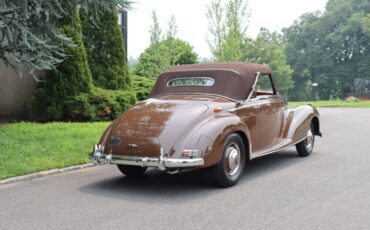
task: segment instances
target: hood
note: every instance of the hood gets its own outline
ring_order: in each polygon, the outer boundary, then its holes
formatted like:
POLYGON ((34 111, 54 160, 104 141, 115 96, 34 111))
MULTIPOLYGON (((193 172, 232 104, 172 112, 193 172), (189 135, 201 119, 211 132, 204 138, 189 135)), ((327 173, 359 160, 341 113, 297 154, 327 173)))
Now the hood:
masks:
POLYGON ((176 151, 175 147, 177 142, 183 140, 182 136, 188 134, 199 122, 210 114, 207 102, 186 100, 166 100, 150 99, 136 105, 127 111, 120 117, 114 121, 102 138, 101 142, 105 147, 104 153, 110 153, 114 155, 127 155, 136 156, 157 157, 160 152, 160 148, 163 147, 168 156, 172 156, 176 151))

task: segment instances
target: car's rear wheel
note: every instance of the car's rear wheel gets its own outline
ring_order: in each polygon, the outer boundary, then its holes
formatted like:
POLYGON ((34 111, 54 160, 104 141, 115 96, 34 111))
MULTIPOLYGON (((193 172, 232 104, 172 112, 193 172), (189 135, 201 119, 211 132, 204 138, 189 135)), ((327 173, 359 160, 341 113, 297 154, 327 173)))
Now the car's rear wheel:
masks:
POLYGON ((306 136, 306 138, 297 144, 296 143, 296 148, 297 152, 300 157, 304 157, 308 156, 312 153, 314 146, 315 141, 314 130, 313 124, 311 124, 306 136))
POLYGON ((126 165, 117 165, 118 169, 125 175, 129 177, 137 177, 143 175, 147 168, 147 167, 134 166, 126 165))
POLYGON ((245 148, 242 140, 240 136, 236 134, 231 134, 228 138, 225 144, 224 149, 223 155, 221 161, 217 165, 213 166, 213 172, 215 179, 216 184, 221 187, 230 187, 234 185, 238 182, 240 178, 243 173, 245 165, 245 148))

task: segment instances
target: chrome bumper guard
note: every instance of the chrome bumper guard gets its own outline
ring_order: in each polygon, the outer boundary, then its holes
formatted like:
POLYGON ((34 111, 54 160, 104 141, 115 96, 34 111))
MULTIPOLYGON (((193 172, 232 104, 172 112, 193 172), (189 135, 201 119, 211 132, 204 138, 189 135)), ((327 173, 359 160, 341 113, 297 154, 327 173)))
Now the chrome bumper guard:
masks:
POLYGON ((182 168, 200 166, 204 165, 204 158, 193 158, 189 159, 183 158, 167 158, 164 156, 163 149, 161 149, 161 155, 157 158, 148 157, 128 156, 117 155, 107 154, 103 154, 100 152, 95 150, 93 153, 93 163, 98 165, 103 164, 111 164, 128 165, 146 167, 156 167, 161 170, 165 170, 167 168, 182 168))

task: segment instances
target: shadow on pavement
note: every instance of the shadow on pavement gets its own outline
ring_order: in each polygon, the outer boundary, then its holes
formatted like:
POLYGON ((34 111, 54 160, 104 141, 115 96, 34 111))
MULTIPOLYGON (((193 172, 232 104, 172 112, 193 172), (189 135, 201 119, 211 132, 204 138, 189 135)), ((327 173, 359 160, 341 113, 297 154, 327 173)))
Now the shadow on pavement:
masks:
POLYGON ((97 196, 149 203, 156 202, 185 202, 189 199, 193 200, 198 198, 202 198, 204 194, 211 195, 218 193, 227 191, 230 189, 235 189, 239 186, 247 186, 248 182, 257 179, 261 179, 269 174, 285 168, 297 163, 303 163, 307 158, 299 158, 294 150, 285 150, 285 151, 259 158, 247 163, 244 174, 236 187, 225 189, 218 188, 213 185, 210 172, 206 170, 201 170, 185 173, 181 175, 170 175, 154 169, 148 170, 145 175, 139 178, 130 178, 123 176, 117 176, 98 181, 80 188, 80 192, 92 195, 97 196))
POLYGON ((307 160, 314 157, 314 153, 312 156, 304 158, 298 156, 296 150, 292 148, 292 149, 285 150, 277 153, 257 158, 247 163, 245 169, 244 176, 239 183, 247 182, 261 177, 266 176, 271 173, 273 173, 281 169, 287 168, 294 164, 299 163, 303 163, 303 161, 307 160))

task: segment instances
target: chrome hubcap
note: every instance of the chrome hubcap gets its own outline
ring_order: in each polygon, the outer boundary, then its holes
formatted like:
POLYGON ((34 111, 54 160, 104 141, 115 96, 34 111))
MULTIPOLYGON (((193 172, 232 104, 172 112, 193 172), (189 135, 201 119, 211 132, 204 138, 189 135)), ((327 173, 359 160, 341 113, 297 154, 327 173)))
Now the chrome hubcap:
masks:
POLYGON ((314 142, 314 136, 311 130, 309 130, 307 134, 307 136, 305 142, 306 149, 310 151, 312 150, 314 142))
POLYGON ((235 175, 237 172, 240 166, 240 149, 235 145, 230 145, 227 149, 226 151, 227 155, 226 162, 228 167, 227 173, 231 176, 235 175))

